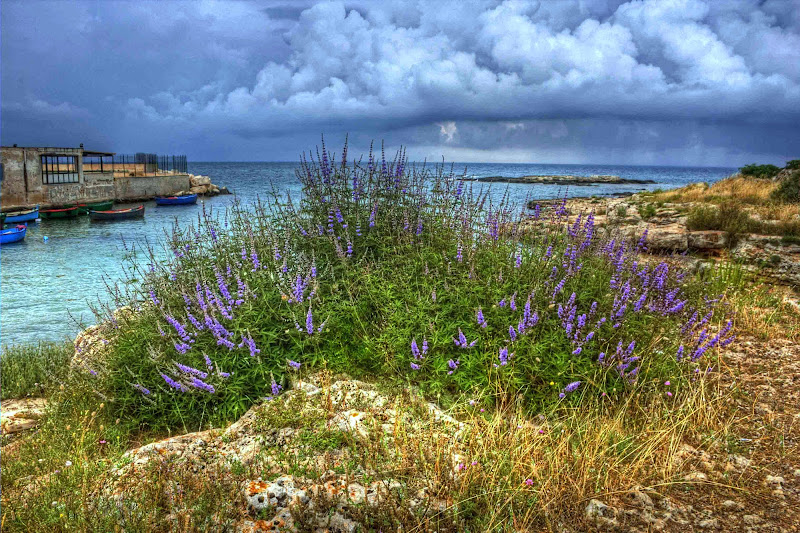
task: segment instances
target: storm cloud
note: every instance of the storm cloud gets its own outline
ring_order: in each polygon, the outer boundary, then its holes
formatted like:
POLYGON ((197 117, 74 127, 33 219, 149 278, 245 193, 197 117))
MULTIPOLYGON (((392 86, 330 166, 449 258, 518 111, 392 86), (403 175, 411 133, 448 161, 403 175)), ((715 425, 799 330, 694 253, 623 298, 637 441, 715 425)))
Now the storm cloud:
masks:
POLYGON ((88 145, 119 151, 183 152, 195 160, 293 160, 300 151, 318 143, 321 132, 336 145, 348 132, 356 150, 366 149, 370 139, 385 139, 389 146, 406 145, 412 158, 484 161, 669 164, 735 166, 753 161, 782 163, 800 152, 800 1, 786 0, 710 2, 701 0, 452 1, 425 2, 21 2, 2 3, 2 144, 88 145))

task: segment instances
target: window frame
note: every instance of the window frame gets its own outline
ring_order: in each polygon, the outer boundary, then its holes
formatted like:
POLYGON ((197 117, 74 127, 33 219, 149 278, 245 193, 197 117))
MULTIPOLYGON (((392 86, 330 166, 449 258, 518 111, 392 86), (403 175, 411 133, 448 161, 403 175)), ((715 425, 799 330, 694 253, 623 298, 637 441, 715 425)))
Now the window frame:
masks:
POLYGON ((40 159, 42 182, 45 185, 51 185, 74 184, 80 183, 80 176, 77 155, 63 154, 41 154, 40 159), (62 165, 68 165, 66 170, 61 169, 62 165))

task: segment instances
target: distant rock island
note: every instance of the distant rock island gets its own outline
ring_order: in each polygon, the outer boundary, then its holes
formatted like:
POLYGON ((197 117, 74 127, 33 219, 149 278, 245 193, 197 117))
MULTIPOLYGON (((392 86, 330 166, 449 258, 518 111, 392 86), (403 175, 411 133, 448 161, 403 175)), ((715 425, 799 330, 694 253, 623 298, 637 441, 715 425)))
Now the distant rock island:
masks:
POLYGON ((519 177, 509 177, 497 176, 473 178, 464 178, 468 181, 491 182, 516 183, 548 185, 565 185, 588 186, 599 184, 653 184, 657 182, 650 180, 626 179, 613 175, 596 175, 586 176, 564 175, 530 175, 519 177))

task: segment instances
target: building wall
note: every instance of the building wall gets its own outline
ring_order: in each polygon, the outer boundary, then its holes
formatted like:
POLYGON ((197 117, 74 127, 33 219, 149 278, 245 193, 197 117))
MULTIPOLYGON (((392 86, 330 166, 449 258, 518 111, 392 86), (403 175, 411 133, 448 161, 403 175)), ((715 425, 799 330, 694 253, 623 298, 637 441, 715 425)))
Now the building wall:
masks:
POLYGON ((124 201, 149 199, 158 195, 171 195, 190 188, 188 173, 149 177, 114 177, 113 172, 84 172, 82 161, 82 148, 39 148, 3 147, 0 151, 3 165, 3 178, 0 190, 3 210, 39 205, 43 208, 68 204, 110 200, 124 201), (78 155, 78 183, 64 184, 43 184, 41 158, 42 154, 71 155, 78 155))

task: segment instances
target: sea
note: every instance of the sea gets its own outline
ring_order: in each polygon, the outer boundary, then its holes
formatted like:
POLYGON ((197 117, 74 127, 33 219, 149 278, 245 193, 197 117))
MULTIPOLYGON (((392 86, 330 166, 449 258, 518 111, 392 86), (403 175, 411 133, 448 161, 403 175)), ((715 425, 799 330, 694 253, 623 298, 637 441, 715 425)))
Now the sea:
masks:
MULTIPOLYGON (((231 190, 233 195, 206 198, 191 206, 157 207, 153 201, 145 202, 145 219, 114 222, 92 222, 86 217, 69 220, 44 220, 29 224, 25 242, 3 246, 0 250, 0 345, 4 346, 42 341, 59 341, 73 338, 82 328, 95 322, 90 306, 109 301, 108 288, 124 279, 123 262, 130 244, 157 245, 174 224, 183 225, 196 222, 202 206, 219 213, 237 200, 246 205, 259 199, 268 201, 275 192, 299 197, 301 188, 295 173, 297 163, 265 162, 198 162, 189 164, 189 173, 210 176, 213 183, 231 190)), ((453 168, 457 174, 471 177, 545 175, 616 175, 626 179, 653 180, 656 184, 646 185, 622 184, 618 185, 572 186, 492 183, 472 185, 488 188, 492 196, 508 195, 522 209, 527 198, 544 199, 565 196, 606 196, 645 190, 677 188, 693 182, 715 182, 734 173, 735 168, 470 163, 455 163, 453 168)), ((139 204, 117 204, 116 209, 139 204)))

